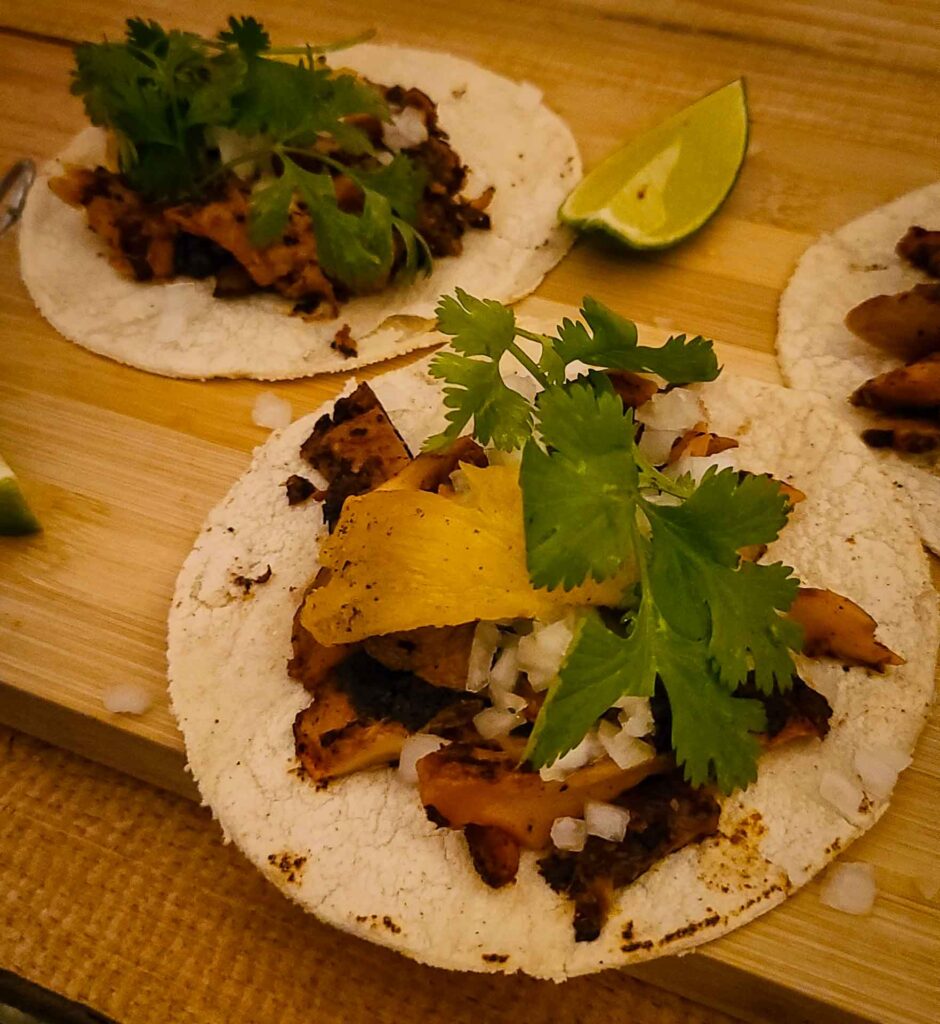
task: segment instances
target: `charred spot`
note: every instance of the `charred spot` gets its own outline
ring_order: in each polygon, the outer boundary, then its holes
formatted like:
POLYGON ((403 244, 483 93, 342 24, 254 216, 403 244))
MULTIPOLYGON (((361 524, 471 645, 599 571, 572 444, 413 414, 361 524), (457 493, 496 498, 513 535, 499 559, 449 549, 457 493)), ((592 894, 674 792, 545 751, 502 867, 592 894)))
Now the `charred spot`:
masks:
POLYGON ((351 335, 350 324, 344 324, 336 333, 331 343, 331 348, 346 358, 355 358, 358 354, 358 346, 356 341, 351 335))
POLYGON ((485 954, 482 954, 482 960, 487 963, 500 963, 498 964, 506 963, 510 958, 508 954, 492 953, 485 954))
POLYGON ((382 924, 387 930, 393 934, 397 934, 401 933, 401 928, 390 916, 386 915, 382 917, 382 924))
POLYGON ((173 254, 173 271, 175 275, 188 277, 200 280, 217 273, 223 268, 233 263, 234 259, 230 252, 215 242, 208 238, 181 231, 175 236, 173 254))
POLYGON ((360 717, 369 719, 398 721, 412 732, 417 731, 446 708, 465 699, 464 692, 433 685, 406 671, 393 671, 360 650, 355 652, 335 668, 334 677, 340 691, 346 695, 360 717))
POLYGON ((716 913, 696 922, 692 922, 672 932, 666 934, 661 941, 662 945, 696 934, 699 931, 706 928, 713 927, 720 923, 721 917, 716 913))
POLYGON ((576 853, 555 850, 538 861, 539 871, 553 890, 568 896, 575 901, 574 929, 576 941, 592 941, 600 932, 608 909, 611 891, 631 884, 652 866, 670 853, 716 832, 720 809, 713 797, 705 791, 690 786, 677 771, 668 775, 650 777, 614 801, 631 812, 625 837, 618 844, 589 835, 583 851, 576 853))
POLYGON ((770 695, 758 691, 754 678, 754 672, 749 672, 747 681, 736 689, 735 696, 759 701, 764 707, 767 722, 766 733, 769 738, 777 737, 788 726, 792 727, 797 723, 805 725, 807 732, 823 737, 828 733, 832 711, 825 697, 810 687, 797 674, 792 677, 790 690, 781 693, 776 687, 770 695))
POLYGON ((250 577, 240 574, 233 576, 233 583, 241 588, 246 595, 250 593, 253 587, 261 585, 267 582, 272 577, 272 570, 269 564, 263 573, 255 577, 250 577))
POLYGON ((627 923, 622 930, 621 937, 626 943, 633 939, 634 931, 634 925, 632 920, 627 922, 627 923))
POLYGON ((291 506, 304 502, 318 491, 315 485, 308 479, 297 474, 291 474, 285 483, 286 492, 288 503, 291 506))
POLYGON ((621 951, 625 953, 631 953, 640 950, 647 950, 652 949, 654 944, 651 940, 644 940, 628 942, 621 946, 621 951))
POLYGON ((445 828, 449 827, 449 820, 443 816, 434 805, 424 805, 425 814, 430 822, 439 828, 445 828))

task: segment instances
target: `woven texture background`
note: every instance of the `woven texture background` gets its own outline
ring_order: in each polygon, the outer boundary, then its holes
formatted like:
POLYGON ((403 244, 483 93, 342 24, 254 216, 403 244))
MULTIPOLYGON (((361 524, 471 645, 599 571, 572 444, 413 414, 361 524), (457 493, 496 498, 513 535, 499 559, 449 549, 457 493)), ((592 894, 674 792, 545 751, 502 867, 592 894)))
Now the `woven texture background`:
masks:
POLYGON ((732 1019, 613 971, 558 986, 526 979, 451 974, 413 964, 398 955, 336 932, 299 911, 259 876, 232 847, 225 847, 209 814, 188 802, 7 729, 0 729, 0 965, 128 1024, 254 1024, 341 1021, 357 1024, 445 1021, 457 1024, 508 1021, 542 1024, 629 1022, 636 1024, 729 1024, 732 1019))

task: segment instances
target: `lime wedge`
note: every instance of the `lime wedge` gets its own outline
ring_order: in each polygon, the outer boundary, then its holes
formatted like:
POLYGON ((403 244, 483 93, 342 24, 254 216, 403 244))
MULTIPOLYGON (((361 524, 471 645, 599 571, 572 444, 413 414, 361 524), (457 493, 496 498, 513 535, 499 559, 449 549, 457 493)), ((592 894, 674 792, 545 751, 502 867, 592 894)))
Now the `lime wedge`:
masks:
POLYGON ((673 245, 695 232, 716 212, 734 185, 747 148, 748 132, 747 102, 743 80, 737 80, 709 94, 620 148, 584 178, 568 197, 560 211, 562 221, 579 228, 602 229, 635 249, 657 249, 673 245))
POLYGON ((29 507, 12 470, 0 456, 0 535, 21 535, 39 531, 41 526, 29 507))

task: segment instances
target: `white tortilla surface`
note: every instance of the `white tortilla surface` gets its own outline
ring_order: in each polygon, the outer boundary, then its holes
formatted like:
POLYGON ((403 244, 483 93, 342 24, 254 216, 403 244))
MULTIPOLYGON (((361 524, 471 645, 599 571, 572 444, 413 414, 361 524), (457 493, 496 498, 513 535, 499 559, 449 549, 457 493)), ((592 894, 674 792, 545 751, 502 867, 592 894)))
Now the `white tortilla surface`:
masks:
MULTIPOLYGON (((312 501, 289 507, 283 483, 294 472, 317 479, 297 451, 323 409, 294 423, 257 450, 251 467, 209 517, 179 577, 169 622, 169 672, 171 701, 187 744, 190 769, 225 833, 276 886, 324 921, 428 964, 457 970, 519 972, 556 980, 681 951, 726 932, 780 903, 885 813, 887 801, 868 796, 851 823, 820 797, 821 774, 834 769, 854 779, 853 752, 866 743, 911 751, 932 693, 937 634, 936 600, 918 536, 889 484, 849 425, 831 414, 825 399, 744 379, 724 379, 703 389, 712 429, 740 439, 740 466, 773 473, 806 491, 783 537, 765 557, 791 563, 806 584, 830 587, 860 603, 878 621, 878 637, 908 660, 883 675, 822 660, 801 662, 803 677, 827 695, 834 710, 827 739, 798 741, 763 756, 757 783, 725 801, 718 835, 674 853, 619 893, 603 933, 595 942, 574 942, 572 902, 554 894, 537 872, 535 855, 524 851, 516 883, 492 890, 476 876, 461 832, 436 828, 426 819, 416 788, 400 780, 396 769, 379 769, 342 779, 319 791, 297 771, 291 726, 310 696, 286 672, 293 614, 317 566, 317 544, 323 533, 320 508, 312 501), (236 575, 258 576, 270 566, 271 578, 246 594, 233 582, 236 575)), ((437 387, 420 364, 376 379, 371 386, 413 450, 442 424, 437 387)))
POLYGON ((143 284, 122 277, 108 264, 105 245, 86 225, 85 213, 60 201, 48 188, 48 179, 62 172, 64 162, 90 166, 104 161, 104 132, 86 128, 39 176, 30 193, 20 232, 21 274, 42 315, 66 337, 95 352, 154 373, 183 378, 238 377, 285 379, 348 370, 427 346, 437 299, 459 287, 509 304, 531 292, 570 247, 574 235, 558 222, 557 209, 581 175, 580 156, 568 126, 544 105, 539 90, 530 84, 514 82, 469 62, 443 53, 363 43, 336 56, 333 65, 351 68, 380 83, 420 87, 438 104, 439 122, 470 171, 464 192, 472 197, 494 185, 490 231, 467 230, 462 256, 436 260, 433 275, 343 304, 337 319, 316 321, 289 315, 293 303, 276 295, 260 294, 230 301, 212 298, 214 279, 143 284), (344 324, 358 345, 358 356, 348 359, 329 347, 344 324))
MULTIPOLYGON (((940 181, 902 196, 820 238, 802 256, 780 301, 777 354, 784 377, 793 388, 819 391, 829 398, 833 409, 859 432, 872 425, 872 413, 853 407, 848 400, 851 393, 867 379, 902 365, 902 360, 890 356, 853 335, 844 324, 844 317, 852 308, 871 296, 896 293, 932 279, 895 255, 895 245, 912 224, 935 229, 940 227, 940 181)), ((936 452, 912 456, 887 449, 873 452, 900 495, 908 496, 923 542, 940 556, 940 463, 936 452)))

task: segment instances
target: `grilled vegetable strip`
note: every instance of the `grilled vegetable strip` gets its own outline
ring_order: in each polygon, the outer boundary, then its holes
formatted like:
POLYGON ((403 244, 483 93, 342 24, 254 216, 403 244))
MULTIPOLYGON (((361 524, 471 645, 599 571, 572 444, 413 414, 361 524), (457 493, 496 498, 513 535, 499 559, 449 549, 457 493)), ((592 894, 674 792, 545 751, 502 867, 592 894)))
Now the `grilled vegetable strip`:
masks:
POLYGON ((803 628, 803 653, 811 657, 830 656, 846 664, 870 667, 882 672, 886 666, 903 664, 905 660, 873 638, 877 624, 873 618, 851 600, 830 590, 801 587, 788 613, 788 617, 803 628))
POLYGON ((854 307, 845 317, 845 325, 860 338, 886 353, 896 356, 906 362, 922 358, 940 349, 940 284, 921 284, 908 291, 892 295, 875 296, 854 307))

